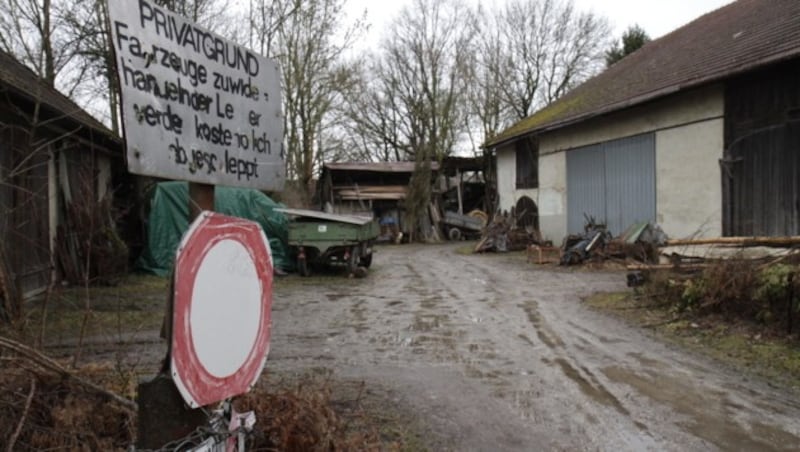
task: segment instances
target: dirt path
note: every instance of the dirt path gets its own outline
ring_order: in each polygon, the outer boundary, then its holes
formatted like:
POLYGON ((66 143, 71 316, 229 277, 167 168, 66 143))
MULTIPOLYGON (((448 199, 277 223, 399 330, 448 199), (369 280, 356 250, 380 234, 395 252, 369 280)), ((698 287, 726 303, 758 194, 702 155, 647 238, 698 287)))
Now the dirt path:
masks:
POLYGON ((412 413, 427 427, 430 447, 439 450, 799 450, 800 446, 800 403, 794 396, 719 367, 709 361, 666 346, 646 334, 583 307, 579 297, 598 291, 624 289, 622 274, 533 269, 518 258, 506 256, 468 256, 456 254, 454 246, 405 246, 380 248, 371 276, 360 281, 325 276, 306 280, 292 277, 277 283, 274 307, 274 334, 267 368, 276 373, 299 373, 318 368, 332 369, 337 379, 365 381, 368 388, 380 390, 388 405, 385 410, 397 409, 412 413))

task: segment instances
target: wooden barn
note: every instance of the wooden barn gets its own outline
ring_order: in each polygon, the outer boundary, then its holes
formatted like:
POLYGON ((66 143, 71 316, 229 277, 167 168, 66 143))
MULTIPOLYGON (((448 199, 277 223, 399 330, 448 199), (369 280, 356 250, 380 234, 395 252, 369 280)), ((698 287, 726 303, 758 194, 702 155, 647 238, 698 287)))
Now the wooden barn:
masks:
MULTIPOLYGON (((106 240, 118 239, 114 226, 120 212, 112 207, 114 198, 124 197, 132 192, 134 183, 124 168, 123 144, 120 138, 65 96, 41 80, 31 71, 8 54, 0 52, 0 242, 0 299, 21 298, 42 291, 53 279, 85 280, 85 237, 105 228, 106 240)), ((111 248, 124 252, 124 243, 115 243, 111 248)), ((89 264, 96 269, 111 262, 89 264)), ((111 266, 102 270, 110 272, 115 269, 111 266)), ((93 278, 101 272, 93 271, 93 278)))

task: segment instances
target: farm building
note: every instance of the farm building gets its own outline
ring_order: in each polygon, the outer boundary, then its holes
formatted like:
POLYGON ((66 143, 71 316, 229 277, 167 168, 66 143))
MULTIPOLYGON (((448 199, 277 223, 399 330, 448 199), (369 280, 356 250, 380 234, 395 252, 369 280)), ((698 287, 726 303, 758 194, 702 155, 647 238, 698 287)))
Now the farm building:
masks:
MULTIPOLYGON (((414 162, 349 162, 345 163, 328 163, 324 165, 319 179, 317 196, 321 208, 331 213, 364 215, 377 217, 385 229, 408 233, 410 228, 405 218, 404 202, 408 195, 409 185, 415 166, 414 162)), ((446 157, 441 164, 433 162, 431 168, 433 173, 431 182, 433 195, 431 211, 435 217, 431 218, 432 225, 437 224, 443 212, 465 213, 475 210, 485 211, 490 207, 494 192, 492 184, 487 186, 484 176, 486 165, 482 158, 446 157)))
MULTIPOLYGON (((318 185, 318 198, 323 209, 331 213, 364 215, 377 217, 383 225, 397 232, 405 230, 405 221, 403 217, 403 202, 408 194, 409 183, 415 166, 414 162, 348 162, 346 163, 328 163, 323 166, 318 185)), ((439 164, 433 163, 431 168, 435 173, 439 168, 439 164)))
MULTIPOLYGON (((86 255, 82 245, 87 233, 87 220, 92 217, 93 228, 98 230, 114 223, 111 217, 110 198, 123 195, 133 185, 124 169, 123 144, 112 132, 66 97, 42 81, 31 71, 8 54, 0 52, 0 237, 3 243, 0 247, 0 284, 0 299, 14 292, 19 296, 43 290, 54 275, 73 280, 81 277, 81 261, 86 255), (98 210, 104 204, 107 208, 98 210)), ((116 234, 109 234, 106 239, 117 238, 116 234)), ((93 266, 111 263, 95 262, 93 266)), ((116 249, 125 250, 123 244, 116 249)))
POLYGON ((485 145, 496 152, 500 209, 508 210, 519 202, 532 202, 536 207, 543 236, 558 243, 566 234, 580 232, 588 215, 606 224, 612 233, 619 234, 636 221, 658 222, 669 236, 800 235, 800 30, 800 2, 793 0, 740 0, 705 15, 659 39, 653 41, 576 88, 557 101, 506 129, 485 145))

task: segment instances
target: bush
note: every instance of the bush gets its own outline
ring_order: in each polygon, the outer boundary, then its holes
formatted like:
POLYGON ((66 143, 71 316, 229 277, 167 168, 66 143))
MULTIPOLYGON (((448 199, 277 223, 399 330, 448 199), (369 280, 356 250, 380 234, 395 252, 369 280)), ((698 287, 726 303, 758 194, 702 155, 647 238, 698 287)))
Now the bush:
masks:
POLYGON ((740 260, 728 260, 708 267, 702 273, 692 276, 663 273, 652 275, 644 291, 645 296, 653 301, 666 302, 676 312, 701 316, 708 315, 722 315, 727 318, 758 322, 766 326, 791 325, 790 314, 800 310, 796 294, 800 293, 800 267, 795 265, 777 264, 764 267, 755 262, 740 260))

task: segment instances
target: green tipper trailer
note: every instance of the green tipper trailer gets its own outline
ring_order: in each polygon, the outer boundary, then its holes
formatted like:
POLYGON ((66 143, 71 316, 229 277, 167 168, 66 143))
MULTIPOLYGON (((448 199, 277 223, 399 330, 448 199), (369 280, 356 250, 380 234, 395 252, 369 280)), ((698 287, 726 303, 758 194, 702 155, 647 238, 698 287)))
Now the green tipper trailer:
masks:
POLYGON ((288 229, 288 243, 296 251, 298 272, 304 276, 310 275, 312 264, 337 265, 345 265, 351 275, 359 273, 359 267, 367 268, 371 265, 373 245, 379 234, 379 225, 374 219, 356 216, 331 214, 316 211, 299 209, 275 209, 292 217, 288 229))

